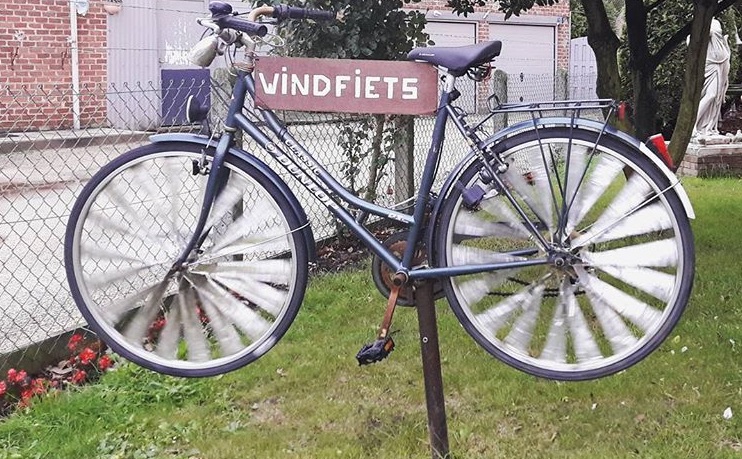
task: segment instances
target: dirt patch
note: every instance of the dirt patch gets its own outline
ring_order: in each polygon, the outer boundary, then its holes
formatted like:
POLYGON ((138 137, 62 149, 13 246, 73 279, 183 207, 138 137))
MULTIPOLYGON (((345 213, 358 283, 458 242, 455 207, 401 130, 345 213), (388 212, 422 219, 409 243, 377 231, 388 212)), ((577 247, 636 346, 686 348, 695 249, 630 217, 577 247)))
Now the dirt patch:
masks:
MULTIPOLYGON (((318 244, 317 249, 317 266, 313 272, 322 273, 337 272, 362 266, 371 255, 371 253, 358 238, 343 229, 340 235, 328 239, 318 244)), ((375 237, 382 242, 394 233, 400 230, 393 225, 385 224, 377 225, 371 230, 375 237)))
POLYGON ((250 407, 251 411, 251 417, 254 422, 258 424, 283 425, 287 419, 282 409, 283 397, 279 398, 271 398, 255 403, 250 407))

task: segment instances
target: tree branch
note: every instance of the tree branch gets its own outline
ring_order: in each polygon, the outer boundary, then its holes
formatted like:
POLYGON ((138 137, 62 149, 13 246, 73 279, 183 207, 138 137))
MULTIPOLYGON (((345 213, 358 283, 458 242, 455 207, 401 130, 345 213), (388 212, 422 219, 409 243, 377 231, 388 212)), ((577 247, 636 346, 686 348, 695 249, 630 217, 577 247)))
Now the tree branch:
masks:
MULTIPOLYGON (((690 33, 692 24, 692 22, 688 22, 667 40, 663 46, 655 53, 651 57, 651 68, 656 68, 677 46, 684 42, 690 33)), ((714 15, 717 15, 721 12, 737 3, 738 0, 722 0, 717 5, 714 15)), ((663 1, 665 0, 658 0, 658 3, 663 1)))

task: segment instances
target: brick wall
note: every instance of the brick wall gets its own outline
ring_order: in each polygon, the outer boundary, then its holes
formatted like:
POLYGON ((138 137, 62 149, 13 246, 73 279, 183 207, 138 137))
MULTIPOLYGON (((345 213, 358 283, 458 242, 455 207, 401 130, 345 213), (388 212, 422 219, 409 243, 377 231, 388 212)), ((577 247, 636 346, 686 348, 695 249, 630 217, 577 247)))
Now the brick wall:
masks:
MULTIPOLYGON (((570 36, 570 25, 568 19, 565 23, 557 27, 557 57, 556 68, 566 70, 569 66, 570 36)), ((561 0, 556 4, 551 6, 541 7, 537 6, 522 15, 547 16, 570 18, 570 9, 568 0, 561 0)), ((451 11, 451 8, 446 6, 447 0, 424 0, 419 3, 414 4, 415 8, 422 10, 428 9, 433 10, 451 11)), ((486 7, 476 7, 474 12, 499 12, 496 0, 488 0, 486 7)), ((478 27, 478 40, 482 41, 490 39, 488 28, 485 21, 481 21, 478 27)))
MULTIPOLYGON (((72 84, 69 0, 3 0, 0 7, 0 131, 23 131, 33 129, 67 129, 73 126, 72 107, 72 84)), ((106 42, 107 14, 103 11, 102 2, 93 0, 86 16, 78 16, 78 34, 81 124, 85 126, 104 124, 106 119, 106 107, 105 90, 107 74, 107 57, 106 42)))

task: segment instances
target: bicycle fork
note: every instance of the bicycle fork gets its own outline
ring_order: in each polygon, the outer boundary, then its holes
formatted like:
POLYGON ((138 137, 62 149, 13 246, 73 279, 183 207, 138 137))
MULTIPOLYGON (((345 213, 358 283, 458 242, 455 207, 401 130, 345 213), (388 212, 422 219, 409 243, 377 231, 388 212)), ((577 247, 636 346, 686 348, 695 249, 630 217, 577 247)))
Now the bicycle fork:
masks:
POLYGON ((224 164, 227 153, 231 145, 233 137, 233 133, 227 132, 219 139, 215 153, 208 172, 205 172, 205 165, 194 163, 193 174, 208 173, 208 177, 202 205, 195 229, 190 240, 173 265, 169 274, 172 274, 185 269, 194 251, 200 248, 209 232, 205 227, 213 205, 224 186, 228 178, 228 170, 224 170, 224 164))

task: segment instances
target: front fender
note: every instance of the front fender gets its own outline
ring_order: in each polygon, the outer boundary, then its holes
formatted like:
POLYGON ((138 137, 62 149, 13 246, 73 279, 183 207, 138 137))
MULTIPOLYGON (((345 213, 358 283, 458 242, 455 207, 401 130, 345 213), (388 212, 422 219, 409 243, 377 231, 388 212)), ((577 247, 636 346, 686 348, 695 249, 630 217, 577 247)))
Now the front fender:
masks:
MULTIPOLYGON (((291 212, 296 216, 302 228, 301 234, 305 240, 308 249, 309 261, 316 262, 316 242, 314 238, 312 229, 307 216, 303 208, 294 194, 285 182, 266 164, 252 154, 236 147, 231 147, 229 153, 246 162, 249 166, 254 168, 260 173, 269 179, 276 187, 289 204, 291 212)), ((217 141, 202 135, 186 133, 167 133, 165 134, 157 134, 150 137, 151 142, 155 143, 168 142, 182 142, 198 144, 204 146, 216 148, 217 141)))

